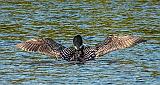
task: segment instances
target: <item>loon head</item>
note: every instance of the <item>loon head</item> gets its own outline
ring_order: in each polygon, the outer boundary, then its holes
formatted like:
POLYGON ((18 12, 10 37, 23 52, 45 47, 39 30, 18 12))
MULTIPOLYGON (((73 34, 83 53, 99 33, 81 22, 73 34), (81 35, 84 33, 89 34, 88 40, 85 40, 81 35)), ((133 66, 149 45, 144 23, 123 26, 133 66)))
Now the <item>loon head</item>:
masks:
POLYGON ((76 50, 82 50, 83 48, 83 44, 82 37, 80 35, 76 35, 73 40, 73 43, 76 50))

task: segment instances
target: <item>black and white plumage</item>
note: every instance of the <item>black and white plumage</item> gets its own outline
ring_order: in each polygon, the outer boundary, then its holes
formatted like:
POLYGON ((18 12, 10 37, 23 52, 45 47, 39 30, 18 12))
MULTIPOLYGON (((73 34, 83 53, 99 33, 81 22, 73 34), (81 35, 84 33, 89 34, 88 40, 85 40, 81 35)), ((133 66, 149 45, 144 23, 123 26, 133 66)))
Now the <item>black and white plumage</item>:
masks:
POLYGON ((74 47, 70 47, 68 48, 60 44, 49 38, 40 39, 36 39, 28 40, 24 42, 17 44, 17 48, 21 48, 22 50, 29 51, 37 52, 49 55, 50 56, 56 56, 57 58, 61 58, 68 61, 76 61, 76 63, 85 63, 86 61, 95 59, 95 58, 103 55, 109 52, 116 50, 125 48, 130 47, 136 44, 145 41, 142 38, 134 36, 128 36, 130 35, 124 36, 110 36, 105 39, 102 43, 99 43, 95 46, 84 46, 83 44, 82 37, 79 35, 78 35, 74 37, 73 41, 74 47))

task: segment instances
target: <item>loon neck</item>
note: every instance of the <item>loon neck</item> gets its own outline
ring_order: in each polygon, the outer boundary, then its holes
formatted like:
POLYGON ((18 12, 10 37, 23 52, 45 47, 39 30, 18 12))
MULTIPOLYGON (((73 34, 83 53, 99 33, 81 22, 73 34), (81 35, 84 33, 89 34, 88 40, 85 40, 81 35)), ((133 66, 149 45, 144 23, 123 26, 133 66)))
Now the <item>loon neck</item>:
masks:
POLYGON ((83 46, 79 49, 75 49, 75 54, 76 62, 77 60, 79 64, 83 64, 85 62, 84 53, 84 46, 83 46))
POLYGON ((83 51, 84 47, 84 45, 82 45, 78 47, 74 46, 76 51, 83 51))

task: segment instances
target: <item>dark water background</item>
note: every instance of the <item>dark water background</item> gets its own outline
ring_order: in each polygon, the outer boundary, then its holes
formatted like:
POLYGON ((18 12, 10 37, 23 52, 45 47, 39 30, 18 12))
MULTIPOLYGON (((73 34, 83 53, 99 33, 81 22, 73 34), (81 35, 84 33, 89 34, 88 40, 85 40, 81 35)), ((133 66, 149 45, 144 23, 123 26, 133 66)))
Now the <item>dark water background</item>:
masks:
POLYGON ((111 1, 103 0, 39 0, 0 0, 0 85, 20 84, 25 85, 64 85, 62 84, 74 85, 80 84, 105 85, 160 85, 160 1, 156 0, 151 0, 147 1, 143 0, 136 0, 138 1, 131 0, 130 2, 121 0, 115 0, 111 1), (43 37, 50 37, 66 46, 72 45, 72 38, 77 34, 81 34, 84 39, 86 44, 90 45, 94 45, 99 42, 103 40, 107 35, 112 34, 130 34, 143 37, 143 38, 148 40, 147 42, 135 46, 131 48, 115 51, 105 55, 99 58, 94 61, 89 61, 83 65, 72 65, 67 62, 63 60, 57 60, 48 56, 37 53, 25 52, 21 50, 16 49, 15 46, 16 44, 21 42, 32 38, 43 37))

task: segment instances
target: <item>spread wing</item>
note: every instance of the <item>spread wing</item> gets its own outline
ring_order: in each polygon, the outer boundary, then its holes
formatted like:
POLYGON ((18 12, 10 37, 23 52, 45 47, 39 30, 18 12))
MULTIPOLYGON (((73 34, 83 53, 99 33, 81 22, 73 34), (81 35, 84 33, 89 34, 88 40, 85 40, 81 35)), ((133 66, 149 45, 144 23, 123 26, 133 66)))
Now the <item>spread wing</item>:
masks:
POLYGON ((142 38, 134 36, 128 36, 130 35, 126 36, 111 36, 105 39, 103 43, 101 43, 96 46, 97 48, 96 56, 104 55, 105 54, 112 51, 125 48, 130 47, 138 43, 145 41, 145 40, 142 39, 142 38))
POLYGON ((69 48, 64 48, 66 49, 62 50, 62 54, 61 55, 62 59, 69 61, 74 60, 72 59, 75 52, 75 49, 71 47, 69 48))
POLYGON ((26 51, 37 52, 49 55, 50 56, 54 56, 58 57, 60 55, 60 51, 64 49, 65 47, 60 44, 49 38, 45 38, 43 39, 34 39, 28 40, 24 42, 20 43, 16 45, 17 48, 21 48, 21 49, 26 51))

